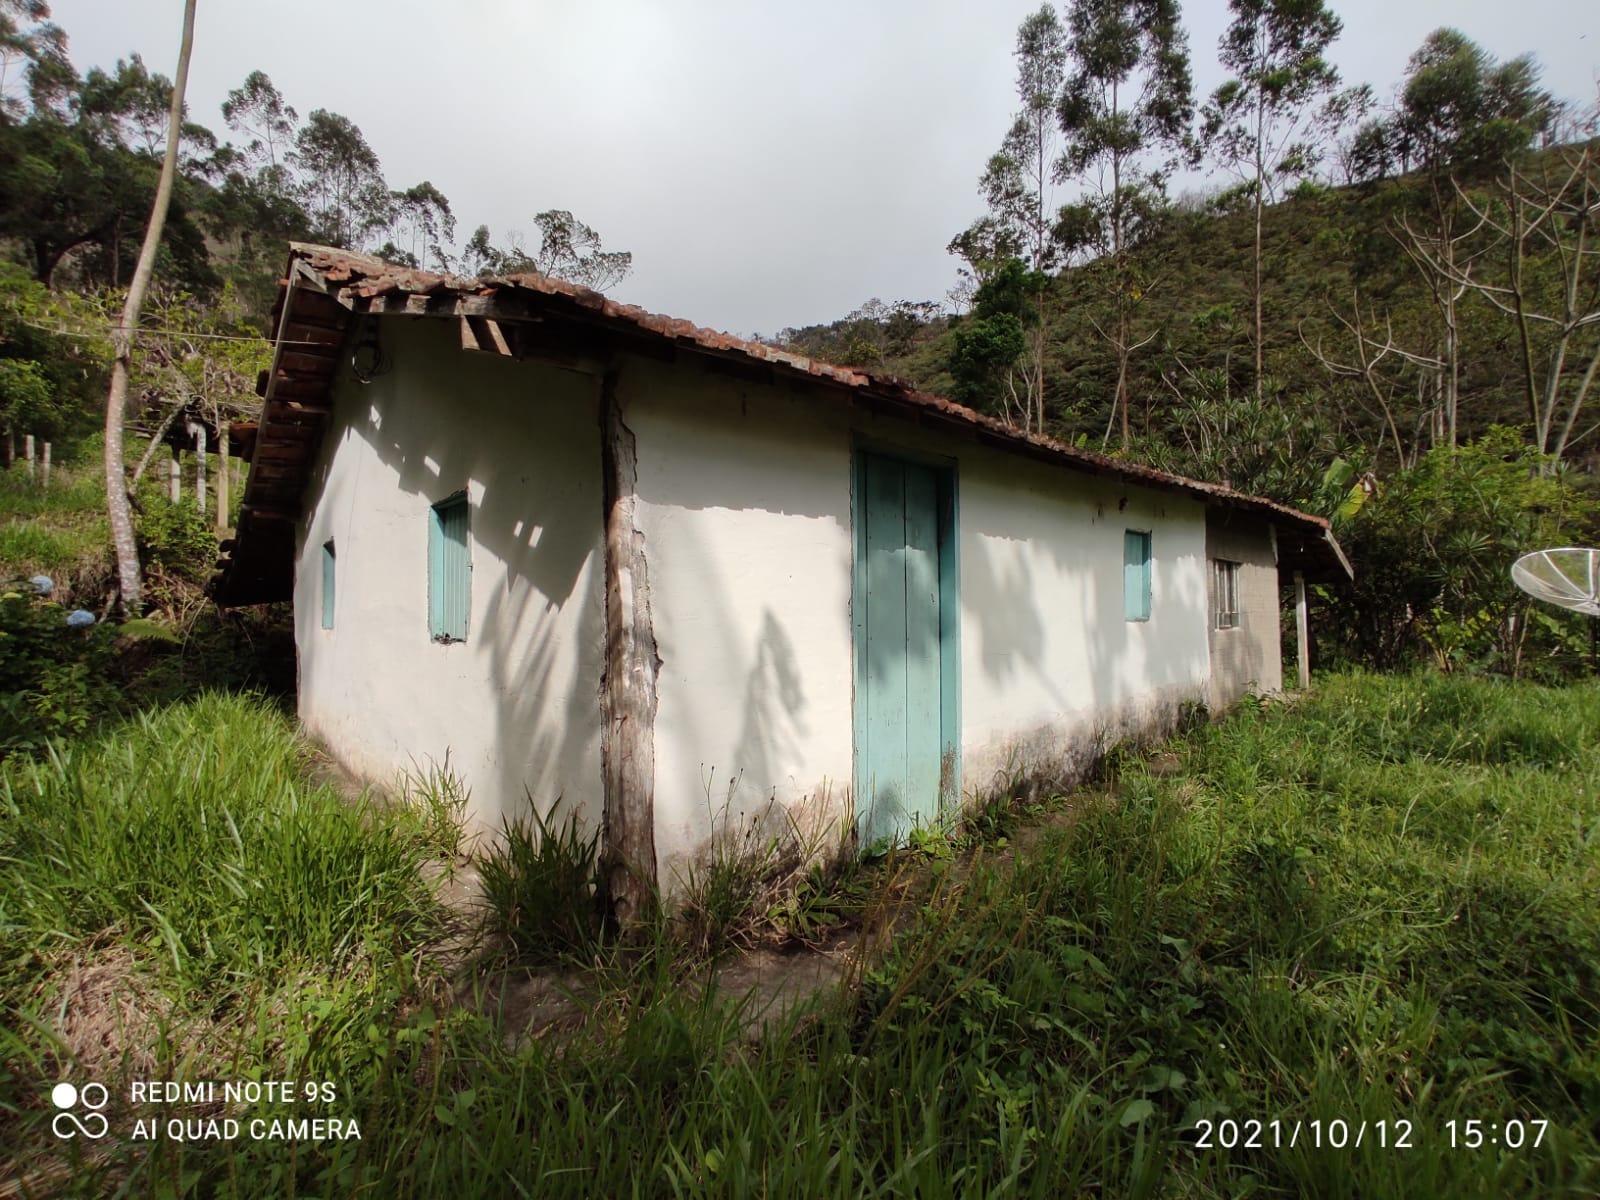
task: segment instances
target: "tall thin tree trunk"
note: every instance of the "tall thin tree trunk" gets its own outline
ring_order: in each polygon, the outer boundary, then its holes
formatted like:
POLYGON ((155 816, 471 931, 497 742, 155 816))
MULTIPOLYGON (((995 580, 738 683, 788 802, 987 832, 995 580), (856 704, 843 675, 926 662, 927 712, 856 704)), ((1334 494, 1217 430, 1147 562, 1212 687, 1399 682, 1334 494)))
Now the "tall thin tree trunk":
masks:
POLYGON ((1259 82, 1257 88, 1257 123, 1255 143, 1255 167, 1256 181, 1254 215, 1254 268, 1253 285, 1255 352, 1255 394, 1258 405, 1264 400, 1263 305, 1262 296, 1263 264, 1263 219, 1265 195, 1265 167, 1263 159, 1264 119, 1264 97, 1259 82))
POLYGON ((1032 390, 1034 410, 1029 423, 1036 423, 1036 433, 1044 435, 1045 415, 1043 389, 1046 336, 1046 284, 1044 279, 1045 211, 1044 187, 1047 167, 1047 153, 1044 121, 1036 114, 1035 123, 1037 140, 1036 183, 1037 209, 1035 223, 1035 248, 1034 269, 1040 276, 1036 305, 1037 322, 1035 340, 1032 390))
POLYGON ((196 507, 200 516, 204 517, 207 505, 207 483, 206 479, 208 439, 206 426, 200 421, 196 426, 195 440, 196 452, 196 507))
MULTIPOLYGON (((1114 273, 1113 285, 1117 316, 1117 380, 1114 402, 1120 412, 1122 449, 1126 451, 1131 443, 1129 401, 1127 384, 1129 347, 1127 302, 1128 298, 1128 266, 1123 243, 1123 202, 1121 183, 1122 154, 1114 149, 1112 156, 1112 215, 1111 224, 1114 273)), ((1111 106, 1113 122, 1120 116, 1119 89, 1113 81, 1111 106)))
POLYGON ((179 56, 169 113, 168 133, 163 164, 149 222, 119 324, 113 335, 114 355, 106 409, 105 468, 108 513, 117 561, 120 593, 119 606, 125 613, 138 614, 142 603, 142 581, 128 492, 124 450, 124 414, 130 377, 133 337, 149 285, 172 193, 181 134, 183 103, 192 48, 196 0, 186 0, 179 56))

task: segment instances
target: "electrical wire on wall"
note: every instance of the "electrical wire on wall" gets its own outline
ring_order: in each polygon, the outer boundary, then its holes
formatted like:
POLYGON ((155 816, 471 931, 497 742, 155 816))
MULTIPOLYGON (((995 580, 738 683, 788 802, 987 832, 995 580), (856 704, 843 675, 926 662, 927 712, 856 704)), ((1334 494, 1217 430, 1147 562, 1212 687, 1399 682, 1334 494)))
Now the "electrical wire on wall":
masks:
POLYGON ((351 362, 352 375, 363 385, 369 384, 377 377, 388 372, 392 366, 392 362, 381 347, 377 322, 369 319, 364 324, 361 335, 352 353, 351 362))

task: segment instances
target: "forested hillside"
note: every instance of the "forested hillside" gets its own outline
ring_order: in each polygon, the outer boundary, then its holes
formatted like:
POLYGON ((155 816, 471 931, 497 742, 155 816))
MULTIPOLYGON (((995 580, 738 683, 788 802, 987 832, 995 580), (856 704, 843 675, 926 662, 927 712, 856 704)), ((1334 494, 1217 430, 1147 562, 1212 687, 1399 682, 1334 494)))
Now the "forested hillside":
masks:
POLYGON ((1475 663, 1514 671, 1572 661, 1582 642, 1580 623, 1529 607, 1508 582, 1509 563, 1526 548, 1596 540, 1594 466, 1600 455, 1593 404, 1600 367, 1600 108, 1593 97, 1557 97, 1540 87, 1538 63, 1526 55, 1502 59, 1450 28, 1428 35, 1390 96, 1341 80, 1325 54, 1341 23, 1326 5, 1235 3, 1218 54, 1230 78, 1208 97, 1194 93, 1187 40, 1175 2, 1075 2, 1038 10, 1018 28, 1016 119, 978 180, 988 210, 948 246, 964 262, 953 313, 930 315, 928 305, 874 301, 837 323, 783 331, 778 340, 794 349, 905 377, 1023 427, 1262 495, 1332 518, 1358 569, 1355 587, 1324 595, 1328 651, 1390 666, 1421 655, 1448 667, 1475 663), (1200 173, 1207 184, 1173 198, 1171 181, 1200 173))
MULTIPOLYGON (((1414 461, 1442 436, 1437 310, 1428 279, 1407 251, 1407 227, 1430 196, 1427 178, 1410 176, 1336 187, 1307 184, 1264 213, 1265 407, 1297 416, 1295 452, 1326 462, 1341 454, 1382 475, 1414 461)), ((1141 280, 1138 320, 1149 345, 1130 360, 1130 452, 1209 478, 1226 478, 1304 504, 1315 495, 1243 461, 1207 460, 1203 442, 1227 421, 1263 415, 1251 401, 1251 218, 1235 194, 1174 205, 1128 258, 1141 280)), ((1122 450, 1113 411, 1116 351, 1098 332, 1101 275, 1111 264, 1096 261, 1063 270, 1047 285, 1050 322, 1045 365, 1047 431, 1097 449, 1122 450)), ((951 360, 965 319, 922 305, 873 303, 834 324, 784 331, 783 341, 794 349, 908 378, 927 390, 949 395, 962 389, 951 360)), ((1458 441, 1472 441, 1493 426, 1530 424, 1530 402, 1517 321, 1485 295, 1468 292, 1460 306, 1458 441)), ((1583 144, 1531 152, 1520 168, 1540 183, 1585 167, 1595 150, 1583 144)), ((1581 336, 1557 397, 1563 417, 1582 385, 1589 345, 1581 336)), ((1599 450, 1588 422, 1578 422, 1561 451, 1586 465, 1599 450)), ((1485 246, 1470 277, 1494 288, 1509 247, 1485 246)), ((1564 247, 1533 246, 1527 265, 1552 284, 1564 247)), ((1002 373, 990 392, 967 392, 977 406, 1004 416, 1008 386, 1002 373)), ((1486 169, 1470 196, 1504 204, 1503 178, 1486 169)), ((1542 393, 1548 366, 1535 337, 1534 385, 1542 393)))

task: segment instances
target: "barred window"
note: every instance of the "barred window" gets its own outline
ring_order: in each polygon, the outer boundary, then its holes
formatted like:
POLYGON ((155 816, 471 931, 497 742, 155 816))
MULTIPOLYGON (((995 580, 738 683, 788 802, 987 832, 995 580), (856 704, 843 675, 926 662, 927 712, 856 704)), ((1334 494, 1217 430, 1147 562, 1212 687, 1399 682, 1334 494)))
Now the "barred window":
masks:
POLYGON ((1240 623, 1238 596, 1238 578, 1240 563, 1228 560, 1214 559, 1212 563, 1211 591, 1213 628, 1218 629, 1236 628, 1240 623))

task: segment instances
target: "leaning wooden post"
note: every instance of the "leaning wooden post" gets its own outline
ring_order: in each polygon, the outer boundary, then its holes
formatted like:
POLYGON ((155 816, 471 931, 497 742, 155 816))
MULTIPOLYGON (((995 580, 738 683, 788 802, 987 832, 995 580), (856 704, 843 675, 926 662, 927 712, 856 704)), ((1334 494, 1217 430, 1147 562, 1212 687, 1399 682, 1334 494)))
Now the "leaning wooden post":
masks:
POLYGON ((1296 618, 1298 686, 1302 689, 1308 689, 1310 684, 1309 641, 1307 595, 1303 573, 1297 570, 1294 574, 1296 598, 1296 618))
POLYGON ((604 506, 605 664, 601 686, 604 819, 600 868, 601 902, 610 918, 625 932, 638 930, 656 905, 657 865, 654 837, 654 731, 660 661, 654 636, 644 539, 636 524, 636 440, 623 421, 617 393, 618 372, 608 371, 602 381, 600 410, 604 506))

